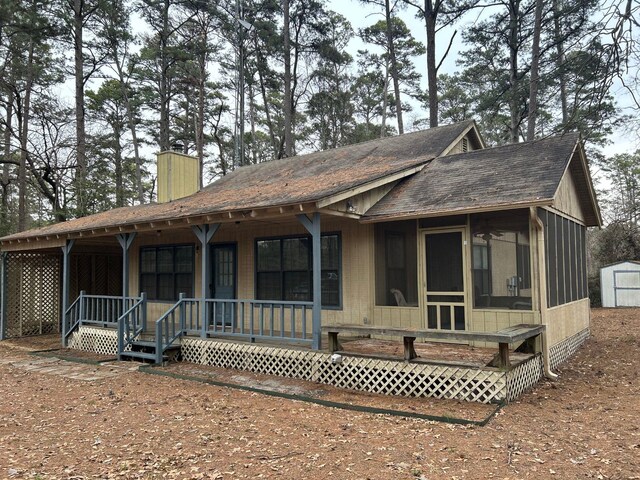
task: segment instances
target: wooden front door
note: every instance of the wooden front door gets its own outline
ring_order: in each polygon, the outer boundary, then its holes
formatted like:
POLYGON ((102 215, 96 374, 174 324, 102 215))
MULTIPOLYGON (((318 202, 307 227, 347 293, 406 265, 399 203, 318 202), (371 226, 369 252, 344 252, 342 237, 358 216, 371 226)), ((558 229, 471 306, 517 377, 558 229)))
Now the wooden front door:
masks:
POLYGON ((464 241, 465 235, 462 229, 425 232, 423 244, 424 252, 424 280, 426 300, 426 325, 427 329, 450 330, 466 330, 465 300, 466 296, 465 255, 464 241))

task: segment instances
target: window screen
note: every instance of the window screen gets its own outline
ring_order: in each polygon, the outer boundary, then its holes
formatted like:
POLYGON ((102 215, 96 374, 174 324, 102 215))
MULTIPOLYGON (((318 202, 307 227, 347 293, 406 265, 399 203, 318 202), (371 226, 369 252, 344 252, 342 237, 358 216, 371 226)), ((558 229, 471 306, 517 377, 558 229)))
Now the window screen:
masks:
POLYGON ((574 301, 586 298, 588 294, 587 282, 586 249, 586 228, 574 221, 543 209, 539 209, 538 214, 544 225, 545 257, 547 289, 547 301, 548 307, 553 307, 574 301))
POLYGON ((475 308, 508 309, 528 310, 532 309, 531 296, 531 252, 529 238, 529 218, 528 211, 519 210, 508 212, 471 215, 472 239, 473 293, 475 308))
POLYGON ((418 306, 417 275, 417 221, 400 221, 380 223, 375 225, 375 297, 376 305, 383 306, 418 306))
POLYGON ((167 246, 163 245, 155 247, 140 247, 140 291, 145 292, 149 300, 166 301, 177 301, 179 294, 183 293, 188 297, 193 297, 194 273, 194 245, 167 246))

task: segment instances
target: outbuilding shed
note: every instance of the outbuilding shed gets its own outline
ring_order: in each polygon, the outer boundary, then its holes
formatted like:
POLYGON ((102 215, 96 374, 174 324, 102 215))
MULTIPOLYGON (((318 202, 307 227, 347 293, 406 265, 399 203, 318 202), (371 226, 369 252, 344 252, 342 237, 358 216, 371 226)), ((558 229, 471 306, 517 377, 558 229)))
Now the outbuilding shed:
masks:
POLYGON ((600 271, 601 289, 601 299, 603 307, 631 307, 640 306, 640 262, 636 261, 624 261, 603 267, 600 271))

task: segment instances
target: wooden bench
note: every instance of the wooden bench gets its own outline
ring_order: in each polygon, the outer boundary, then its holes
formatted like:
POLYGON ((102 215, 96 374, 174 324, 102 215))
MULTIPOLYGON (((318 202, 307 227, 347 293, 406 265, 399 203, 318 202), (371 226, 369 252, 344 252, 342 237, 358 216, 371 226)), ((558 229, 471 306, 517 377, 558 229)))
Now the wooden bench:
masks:
POLYGON ((510 368, 509 348, 511 344, 537 337, 544 331, 545 325, 536 325, 520 324, 495 332, 450 331, 423 329, 405 329, 392 327, 355 325, 322 325, 322 331, 328 334, 329 350, 333 352, 343 350, 337 337, 340 333, 356 335, 385 335, 402 337, 404 346, 404 360, 409 361, 418 357, 414 347, 414 341, 418 338, 434 341, 449 340, 470 342, 477 341, 499 344, 499 367, 504 368, 510 368))

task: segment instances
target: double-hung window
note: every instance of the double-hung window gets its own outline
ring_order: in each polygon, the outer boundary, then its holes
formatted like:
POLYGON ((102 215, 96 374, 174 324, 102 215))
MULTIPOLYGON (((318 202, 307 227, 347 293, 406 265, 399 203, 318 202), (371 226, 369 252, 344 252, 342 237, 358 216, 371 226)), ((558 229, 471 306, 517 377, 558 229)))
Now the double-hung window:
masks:
POLYGON ((180 293, 184 293, 188 297, 193 297, 194 273, 194 245, 179 245, 173 246, 163 245, 150 247, 140 247, 140 291, 145 292, 149 300, 166 301, 176 301, 180 293))
MULTIPOLYGON (((262 239, 256 241, 256 298, 260 300, 299 301, 313 301, 312 276, 312 242, 309 236, 276 238, 262 239)), ((340 307, 340 238, 338 234, 322 234, 321 239, 321 297, 323 306, 334 307, 340 307)))

